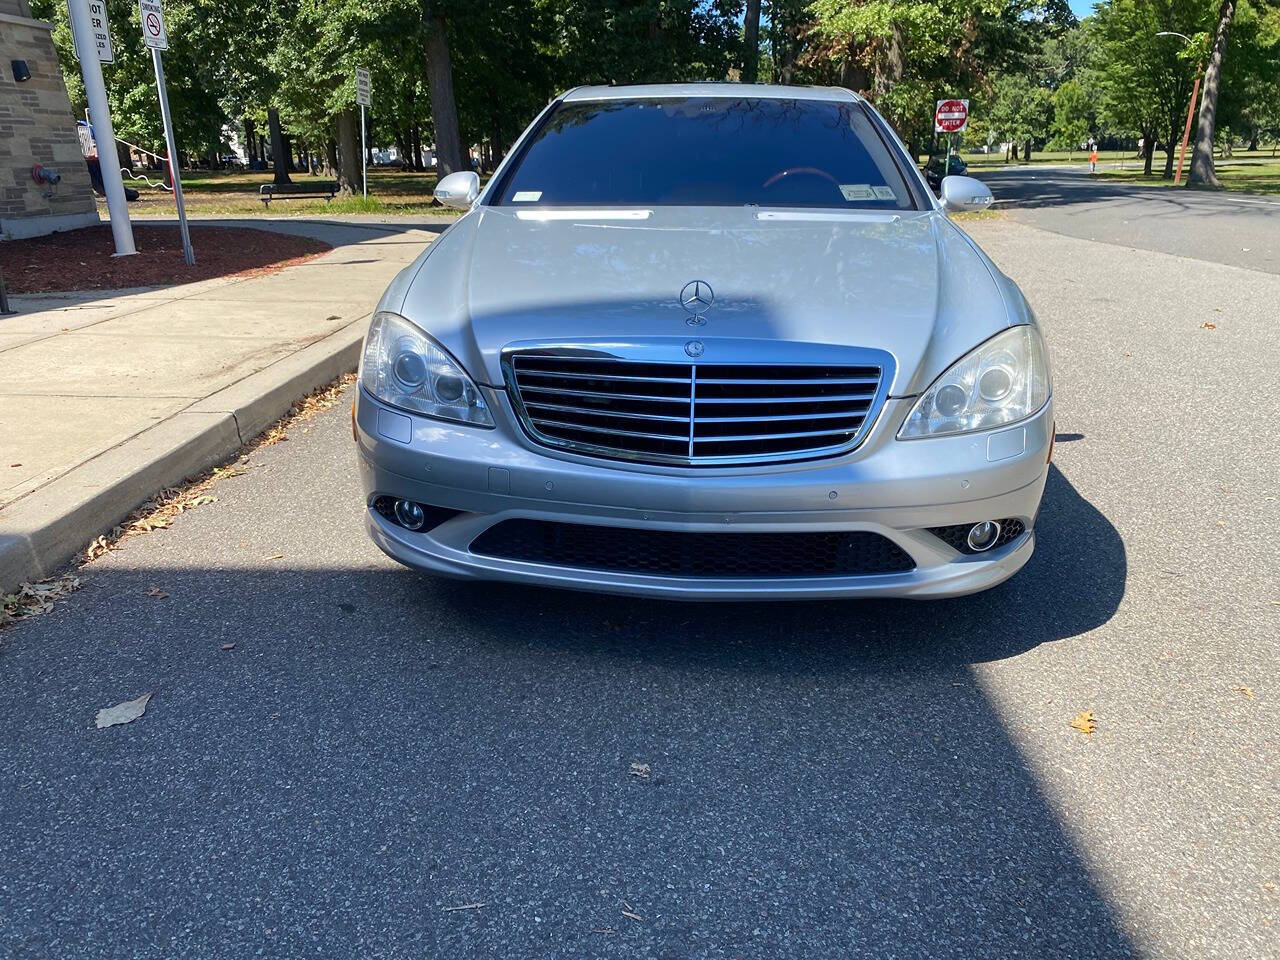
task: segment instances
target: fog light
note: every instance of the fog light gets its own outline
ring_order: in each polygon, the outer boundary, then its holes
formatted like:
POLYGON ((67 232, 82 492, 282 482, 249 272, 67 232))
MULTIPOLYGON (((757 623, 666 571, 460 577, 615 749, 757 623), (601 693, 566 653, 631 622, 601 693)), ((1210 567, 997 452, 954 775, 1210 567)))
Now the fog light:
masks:
POLYGON ((974 525, 969 531, 967 537, 967 542, 970 548, 976 552, 982 552, 991 548, 996 542, 1000 535, 1001 527, 999 523, 994 521, 984 521, 974 525))
POLYGON ((394 507, 394 511, 397 522, 404 527, 410 530, 419 530, 425 525, 425 514, 422 506, 414 502, 405 500, 396 500, 394 507))

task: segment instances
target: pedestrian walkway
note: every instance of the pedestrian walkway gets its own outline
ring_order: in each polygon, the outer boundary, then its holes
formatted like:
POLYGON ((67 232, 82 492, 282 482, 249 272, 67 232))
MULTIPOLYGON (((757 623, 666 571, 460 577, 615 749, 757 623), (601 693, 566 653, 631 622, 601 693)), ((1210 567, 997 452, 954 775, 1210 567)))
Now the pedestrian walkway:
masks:
MULTIPOLYGON (((265 276, 219 278, 175 287, 11 298, 18 314, 0 319, 0 590, 13 585, 5 558, 53 512, 92 488, 101 496, 101 484, 155 464, 162 451, 181 450, 222 420, 243 441, 287 410, 298 395, 354 365, 358 343, 373 308, 390 279, 417 256, 444 224, 367 224, 290 220, 257 223, 266 229, 310 235, 334 245, 333 252, 265 276), (64 498, 49 495, 53 486, 70 484, 77 491, 64 498)), ((114 502, 102 517, 109 513, 113 524, 152 491, 129 490, 127 506, 114 502)), ((102 531, 86 527, 71 536, 85 542, 102 531)), ((49 573, 46 554, 37 550, 42 573, 49 573)))

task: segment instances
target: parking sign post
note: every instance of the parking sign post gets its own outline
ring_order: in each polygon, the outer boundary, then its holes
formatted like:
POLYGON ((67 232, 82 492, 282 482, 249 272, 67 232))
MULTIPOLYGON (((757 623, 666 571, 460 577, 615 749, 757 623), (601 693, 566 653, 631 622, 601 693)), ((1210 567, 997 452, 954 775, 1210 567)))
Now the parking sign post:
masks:
POLYGON ((160 0, 139 0, 139 5, 144 43, 151 50, 158 91, 159 101, 166 140, 167 160, 179 220, 184 260, 189 267, 195 265, 195 257, 190 238, 177 160, 178 156, 163 70, 161 51, 168 49, 167 37, 160 0))
POLYGON ((369 72, 365 67, 356 67, 356 98, 360 106, 361 116, 361 145, 362 167, 362 183, 364 196, 367 200, 367 161, 365 108, 371 104, 371 82, 369 72))
POLYGON ((88 0, 67 0, 74 43, 79 56, 93 134, 97 144, 104 191, 108 206, 116 256, 133 255, 136 251, 116 149, 116 144, 100 61, 101 44, 94 29, 88 0))

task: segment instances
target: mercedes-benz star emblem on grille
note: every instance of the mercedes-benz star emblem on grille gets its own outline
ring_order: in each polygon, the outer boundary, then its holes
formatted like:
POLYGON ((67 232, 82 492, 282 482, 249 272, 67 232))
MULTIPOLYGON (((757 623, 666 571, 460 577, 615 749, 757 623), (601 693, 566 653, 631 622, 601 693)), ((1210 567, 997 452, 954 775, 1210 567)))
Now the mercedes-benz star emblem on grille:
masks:
POLYGON ((700 358, 703 354, 705 349, 704 342, 697 340, 691 340, 686 343, 684 348, 687 355, 692 358, 700 358))
POLYGON ((704 315, 714 302, 714 291, 706 281, 694 280, 686 284, 680 292, 679 301, 682 307, 691 313, 685 322, 692 326, 700 325, 706 322, 704 315))

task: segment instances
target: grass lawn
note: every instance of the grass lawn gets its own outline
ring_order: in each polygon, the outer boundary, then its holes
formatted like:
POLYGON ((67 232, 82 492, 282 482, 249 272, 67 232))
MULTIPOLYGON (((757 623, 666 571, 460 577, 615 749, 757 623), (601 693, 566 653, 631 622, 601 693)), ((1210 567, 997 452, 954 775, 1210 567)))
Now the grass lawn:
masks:
MULTIPOLYGON (((1224 188, 1231 191, 1261 194, 1280 194, 1280 158, 1261 157, 1242 159, 1238 156, 1229 161, 1218 160, 1215 164, 1216 173, 1224 188)), ((1140 167, 1126 170, 1100 169, 1099 174, 1104 179, 1153 186, 1173 186, 1173 179, 1165 180, 1162 176, 1162 163, 1153 168, 1159 171, 1148 177, 1144 176, 1140 167)), ((1190 163, 1189 156, 1184 171, 1184 184, 1190 163)))
MULTIPOLYGON (((1087 163, 1089 154, 1082 149, 1073 152, 1057 151, 1033 152, 1031 164, 1087 163)), ((959 154, 970 168, 979 168, 1005 166, 1006 162, 1002 152, 988 154, 963 152, 959 154)), ((1119 162, 1132 159, 1131 151, 1099 151, 1099 163, 1108 162, 1119 162)), ((1026 160, 1008 161, 1009 165, 1026 163, 1026 160)))
MULTIPOLYGON (((375 213, 425 215, 459 215, 459 211, 433 204, 432 194, 436 181, 436 174, 369 169, 369 200, 361 196, 337 197, 329 204, 324 198, 273 200, 268 209, 259 199, 259 185, 272 182, 271 172, 187 171, 182 178, 184 198, 188 213, 193 216, 252 215, 279 217, 345 213, 375 213)), ((130 214, 141 218, 151 215, 176 215, 176 206, 170 191, 126 179, 125 183, 140 191, 140 199, 129 204, 130 214)), ((295 184, 327 182, 332 178, 311 176, 305 173, 294 173, 289 176, 295 184)), ((106 215, 106 201, 99 198, 100 213, 106 215)), ((151 173, 152 183, 159 179, 151 173)))

